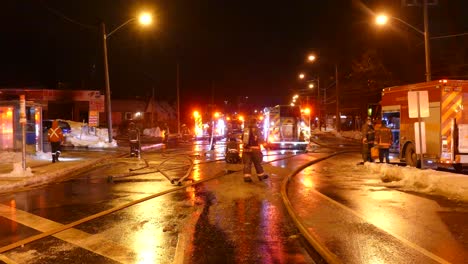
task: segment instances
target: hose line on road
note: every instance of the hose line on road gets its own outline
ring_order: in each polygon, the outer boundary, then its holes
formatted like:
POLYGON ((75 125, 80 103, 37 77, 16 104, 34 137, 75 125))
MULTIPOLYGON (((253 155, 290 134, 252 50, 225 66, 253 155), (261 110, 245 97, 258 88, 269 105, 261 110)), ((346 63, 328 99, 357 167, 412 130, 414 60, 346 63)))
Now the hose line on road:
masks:
POLYGON ((297 168, 290 174, 284 178, 281 187, 281 196, 284 204, 291 218, 303 236, 307 241, 322 257, 327 263, 332 264, 337 264, 341 262, 337 256, 329 250, 326 246, 319 242, 318 238, 309 232, 306 227, 302 224, 297 215, 294 211, 291 203, 287 195, 287 187, 290 181, 293 177, 304 169, 312 165, 337 155, 351 152, 355 151, 339 151, 323 157, 314 160, 306 163, 302 165, 297 168))
MULTIPOLYGON (((58 228, 47 231, 30 237, 23 239, 11 244, 4 246, 0 248, 0 253, 2 253, 16 248, 36 241, 41 239, 69 229, 81 224, 124 209, 129 207, 154 198, 170 193, 185 189, 185 188, 200 184, 235 172, 240 171, 241 170, 229 172, 222 171, 217 173, 213 176, 197 181, 195 181, 189 184, 169 189, 165 191, 154 194, 116 207, 97 213, 62 226, 58 228)), ((290 158, 297 156, 297 155, 290 156, 281 158, 266 162, 264 163, 269 163, 290 158)), ((216 161, 222 161, 220 159, 216 161)), ((304 153, 298 154, 300 155, 304 153)))

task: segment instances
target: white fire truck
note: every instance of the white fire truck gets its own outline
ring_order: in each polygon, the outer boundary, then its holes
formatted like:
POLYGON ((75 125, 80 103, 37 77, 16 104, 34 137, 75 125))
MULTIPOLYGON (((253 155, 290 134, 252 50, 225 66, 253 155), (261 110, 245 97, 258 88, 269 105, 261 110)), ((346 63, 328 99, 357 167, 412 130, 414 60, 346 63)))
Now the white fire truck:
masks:
POLYGON ((301 114, 299 106, 282 105, 278 105, 274 107, 268 107, 264 109, 263 132, 265 143, 265 147, 271 149, 300 149, 305 150, 308 144, 305 139, 304 132, 307 128, 302 127, 301 114))
MULTIPOLYGON (((421 117, 420 119, 425 125, 425 153, 423 148, 423 152, 422 159, 424 162, 433 163, 440 167, 452 166, 459 172, 464 166, 468 166, 468 81, 464 80, 441 80, 386 88, 382 92, 381 108, 382 112, 382 118, 386 120, 394 136, 394 143, 390 150, 398 151, 400 159, 410 166, 420 166, 421 158, 416 153, 416 147, 420 140, 415 140, 415 130, 419 133, 418 126, 414 125, 418 120, 418 118, 410 118, 408 100, 408 92, 418 92, 427 91, 428 97, 428 117, 421 117)), ((424 135, 420 137, 424 140, 424 135)))

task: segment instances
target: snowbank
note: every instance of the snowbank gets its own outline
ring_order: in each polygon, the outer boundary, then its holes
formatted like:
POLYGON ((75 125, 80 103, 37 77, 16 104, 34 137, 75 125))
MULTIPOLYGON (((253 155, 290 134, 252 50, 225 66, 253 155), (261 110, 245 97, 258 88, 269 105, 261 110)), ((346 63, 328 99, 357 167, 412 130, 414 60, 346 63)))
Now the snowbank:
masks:
POLYGON ((434 195, 439 195, 455 200, 468 201, 468 176, 461 174, 439 171, 437 171, 430 169, 423 170, 412 167, 403 167, 395 165, 365 162, 364 166, 371 172, 374 173, 389 187, 397 187, 406 191, 412 191, 434 195))
POLYGON ((71 129, 71 133, 66 136, 66 143, 75 146, 79 147, 98 148, 113 148, 117 147, 117 143, 114 139, 110 144, 108 138, 108 129, 92 128, 88 127, 86 123, 83 123, 66 120, 70 125, 71 129))

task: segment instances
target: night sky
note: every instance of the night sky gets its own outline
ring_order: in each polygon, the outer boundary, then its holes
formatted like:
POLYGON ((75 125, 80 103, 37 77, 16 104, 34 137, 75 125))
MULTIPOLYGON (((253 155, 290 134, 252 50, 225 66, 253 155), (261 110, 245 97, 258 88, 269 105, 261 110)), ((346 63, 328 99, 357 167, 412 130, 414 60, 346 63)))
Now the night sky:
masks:
MULTIPOLYGON (((424 80, 424 50, 421 37, 398 25, 382 31, 373 24, 373 11, 384 10, 422 29, 422 9, 418 7, 403 7, 400 0, 363 1, 339 0, 276 1, 250 0, 182 0, 156 1, 122 0, 2 0, 0 15, 0 87, 37 87, 71 89, 93 89, 104 90, 102 47, 99 31, 99 22, 104 22, 109 32, 142 10, 150 10, 155 16, 153 25, 144 29, 136 23, 131 23, 118 31, 108 39, 108 45, 111 89, 113 97, 148 96, 153 92, 162 100, 176 101, 176 64, 180 67, 180 81, 181 101, 184 109, 205 105, 213 100, 215 104, 222 105, 224 101, 233 101, 247 96, 260 105, 288 103, 289 97, 298 86, 297 73, 303 70, 321 72, 322 76, 334 75, 332 65, 339 63, 344 77, 351 71, 351 63, 368 49, 376 49, 384 64, 400 82, 418 82, 424 80), (305 59, 310 50, 319 56, 319 61, 313 65, 307 65, 305 59)), ((440 35, 468 32, 468 0, 439 0, 439 5, 430 8, 431 35, 440 35)), ((433 69, 435 77, 443 77, 444 73, 441 69, 447 41, 441 40, 433 45, 433 69)), ((451 45, 468 46, 468 36, 451 41, 451 45)), ((461 63, 468 63, 466 48, 461 63)), ((464 76, 456 76, 464 79, 468 78, 466 71, 464 76)))

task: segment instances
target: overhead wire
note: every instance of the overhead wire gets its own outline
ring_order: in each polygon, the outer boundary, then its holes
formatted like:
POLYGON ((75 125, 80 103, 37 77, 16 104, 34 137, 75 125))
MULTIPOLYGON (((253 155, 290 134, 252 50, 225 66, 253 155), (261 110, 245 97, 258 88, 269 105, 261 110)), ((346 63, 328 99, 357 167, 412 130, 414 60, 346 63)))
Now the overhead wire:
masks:
POLYGON ((78 21, 67 16, 59 11, 48 6, 47 5, 44 1, 40 1, 40 2, 45 9, 51 13, 62 19, 71 23, 87 29, 97 30, 99 28, 96 26, 90 25, 82 23, 78 21))

